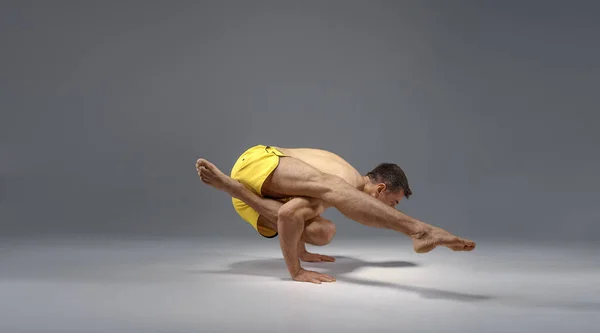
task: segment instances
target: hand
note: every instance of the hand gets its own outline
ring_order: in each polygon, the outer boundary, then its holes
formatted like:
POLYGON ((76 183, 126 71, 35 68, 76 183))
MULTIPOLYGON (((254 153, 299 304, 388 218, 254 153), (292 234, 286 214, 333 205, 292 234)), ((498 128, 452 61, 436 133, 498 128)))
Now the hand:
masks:
POLYGON ((312 253, 306 251, 302 253, 301 253, 299 257, 302 261, 307 262, 334 262, 335 260, 336 259, 330 256, 312 253))
POLYGON ((328 275, 313 271, 308 271, 303 269, 299 269, 301 270, 294 276, 293 275, 293 280, 301 282, 309 282, 317 284, 321 284, 323 282, 334 282, 337 280, 336 279, 328 275))

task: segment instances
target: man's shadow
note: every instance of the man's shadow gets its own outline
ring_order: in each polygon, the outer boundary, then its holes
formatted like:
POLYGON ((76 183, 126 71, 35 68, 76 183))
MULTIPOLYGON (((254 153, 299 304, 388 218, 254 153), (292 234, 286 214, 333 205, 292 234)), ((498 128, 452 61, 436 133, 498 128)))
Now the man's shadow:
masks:
MULTIPOLYGON (((466 302, 470 302, 488 300, 492 298, 491 296, 462 293, 437 289, 413 286, 380 281, 367 280, 351 277, 349 273, 368 267, 393 268, 407 268, 419 266, 412 262, 397 261, 375 262, 366 261, 351 257, 340 256, 336 256, 336 261, 332 263, 302 263, 306 269, 314 270, 334 276, 338 281, 360 285, 381 287, 417 293, 422 297, 430 299, 440 299, 466 302)), ((277 258, 267 259, 249 260, 231 263, 227 269, 223 270, 208 271, 204 270, 194 270, 193 273, 217 274, 245 275, 269 277, 287 280, 291 280, 291 278, 281 278, 288 275, 284 260, 277 258)))
MULTIPOLYGON (((339 281, 357 285, 381 287, 400 291, 418 293, 422 298, 437 299, 464 302, 491 301, 497 304, 502 304, 506 306, 536 307, 588 311, 600 311, 600 303, 592 301, 544 300, 518 295, 510 296, 470 294, 431 288, 413 286, 388 282, 368 280, 351 277, 349 273, 368 267, 391 268, 405 268, 418 267, 415 263, 400 261, 372 262, 344 256, 335 256, 336 261, 332 263, 302 263, 305 268, 332 275, 339 281)), ((224 274, 268 277, 285 280, 290 280, 284 260, 280 258, 267 258, 269 259, 246 260, 233 263, 225 270, 192 270, 191 273, 204 274, 224 274)))

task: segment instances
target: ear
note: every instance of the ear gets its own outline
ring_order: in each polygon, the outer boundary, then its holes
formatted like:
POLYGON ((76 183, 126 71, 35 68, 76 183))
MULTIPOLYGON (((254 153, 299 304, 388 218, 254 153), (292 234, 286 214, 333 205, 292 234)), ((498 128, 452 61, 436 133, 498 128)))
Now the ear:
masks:
POLYGON ((382 183, 378 183, 376 188, 377 192, 377 193, 381 193, 385 191, 387 187, 386 184, 382 183))

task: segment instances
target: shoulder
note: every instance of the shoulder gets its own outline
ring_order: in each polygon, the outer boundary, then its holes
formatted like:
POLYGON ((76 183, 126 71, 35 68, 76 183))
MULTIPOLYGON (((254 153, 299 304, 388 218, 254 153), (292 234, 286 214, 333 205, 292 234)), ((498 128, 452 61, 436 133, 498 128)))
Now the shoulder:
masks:
POLYGON ((329 158, 337 164, 340 170, 340 176, 345 180, 352 185, 356 187, 362 187, 363 185, 364 179, 358 170, 355 168, 347 161, 339 155, 330 151, 326 151, 320 150, 329 156, 329 158))
POLYGON ((357 171, 353 168, 347 172, 346 179, 346 181, 356 188, 361 188, 365 185, 364 182, 364 177, 357 171))

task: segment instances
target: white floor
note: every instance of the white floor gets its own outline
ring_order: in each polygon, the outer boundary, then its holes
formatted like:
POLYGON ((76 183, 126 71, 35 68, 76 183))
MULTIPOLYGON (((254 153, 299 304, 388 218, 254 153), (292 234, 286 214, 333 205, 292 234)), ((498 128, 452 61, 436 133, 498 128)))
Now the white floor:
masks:
POLYGON ((443 248, 422 256, 412 253, 409 243, 399 238, 338 240, 316 252, 338 256, 337 263, 310 264, 305 267, 328 272, 339 280, 333 284, 316 285, 290 281, 276 240, 238 239, 184 240, 180 239, 126 240, 88 239, 17 242, 2 242, 0 246, 0 333, 38 332, 69 333, 139 332, 143 333, 216 332, 525 332, 596 333, 600 331, 600 248, 589 245, 516 244, 479 241, 477 250, 471 253, 454 253, 443 248))

